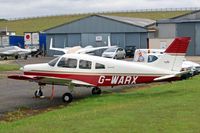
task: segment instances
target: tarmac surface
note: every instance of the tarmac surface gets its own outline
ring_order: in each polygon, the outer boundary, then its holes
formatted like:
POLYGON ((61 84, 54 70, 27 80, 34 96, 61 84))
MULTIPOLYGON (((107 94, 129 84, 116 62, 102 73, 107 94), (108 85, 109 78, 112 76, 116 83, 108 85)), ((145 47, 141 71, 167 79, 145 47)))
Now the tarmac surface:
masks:
MULTIPOLYGON (((41 109, 49 107, 51 107, 59 105, 63 105, 62 99, 61 98, 64 93, 69 92, 68 88, 65 86, 55 86, 55 95, 53 100, 50 100, 49 97, 51 94, 51 85, 48 85, 44 87, 43 92, 46 97, 42 99, 34 97, 34 93, 37 88, 38 90, 38 84, 33 82, 23 81, 14 80, 10 79, 7 78, 7 75, 11 74, 22 73, 19 71, 12 71, 8 72, 1 72, 0 75, 0 118, 5 112, 14 111, 20 108, 41 109)), ((91 95, 91 92, 92 88, 80 87, 75 87, 73 94, 75 98, 75 100, 80 99, 86 98, 91 95)), ((30 58, 27 60, 20 59, 17 61, 18 63, 23 65, 28 64, 40 63, 44 63, 49 61, 53 58, 51 57, 42 57, 38 58, 30 58)), ((103 92, 105 90, 118 91, 123 90, 124 86, 120 87, 116 87, 112 88, 108 87, 106 88, 102 88, 103 92)), ((187 59, 195 62, 200 63, 200 56, 195 56, 197 57, 187 57, 187 59)), ((1 59, 0 64, 6 64, 4 63, 13 64, 17 64, 15 63, 17 62, 13 60, 3 61, 1 59)), ((129 58, 128 61, 129 61, 133 59, 129 58)), ((130 87, 134 87, 132 86, 127 86, 130 87)))
MULTIPOLYGON (((55 90, 55 94, 53 99, 51 100, 50 98, 52 90, 52 86, 50 85, 45 86, 43 90, 42 90, 45 97, 46 98, 35 98, 34 95, 35 90, 38 89, 38 84, 34 82, 15 80, 9 79, 8 80, 7 75, 14 74, 18 74, 23 73, 20 71, 8 71, 4 72, 0 72, 0 118, 4 113, 12 111, 15 111, 21 108, 36 109, 43 109, 49 107, 53 107, 59 105, 63 105, 62 99, 62 95, 67 92, 69 92, 67 86, 54 86, 55 90)), ((82 87, 75 87, 74 92, 72 93, 75 99, 74 100, 85 98, 86 98, 91 95, 92 95, 91 92, 92 88, 82 87)), ((18 63, 24 65, 26 64, 43 63, 47 62, 54 58, 51 57, 43 57, 39 58, 30 58, 27 60, 19 59, 17 62, 18 63)), ((108 87, 100 88, 103 90, 101 91, 108 90, 120 91, 123 87, 116 87, 112 88, 108 87)), ((0 64, 16 64, 16 62, 16 61, 13 60, 9 60, 5 61, 1 60, 3 61, 0 61, 0 64)))

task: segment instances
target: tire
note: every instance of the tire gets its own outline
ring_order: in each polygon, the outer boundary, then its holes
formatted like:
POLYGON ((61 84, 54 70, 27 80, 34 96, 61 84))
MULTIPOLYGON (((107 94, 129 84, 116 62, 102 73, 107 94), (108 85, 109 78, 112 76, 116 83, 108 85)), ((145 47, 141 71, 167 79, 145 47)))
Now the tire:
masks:
POLYGON ((101 89, 97 87, 94 87, 92 90, 92 94, 95 95, 100 95, 101 93, 101 89))
POLYGON ((6 56, 2 59, 7 60, 7 57, 6 56))
POLYGON ((71 93, 65 93, 64 95, 63 93, 62 100, 64 103, 71 103, 73 99, 73 97, 71 93))
POLYGON ((27 60, 28 56, 29 55, 25 55, 24 58, 24 60, 27 60))
POLYGON ((36 98, 39 97, 43 96, 43 92, 40 90, 36 90, 34 94, 36 98))
POLYGON ((16 54, 15 59, 18 59, 18 55, 17 56, 16 54))

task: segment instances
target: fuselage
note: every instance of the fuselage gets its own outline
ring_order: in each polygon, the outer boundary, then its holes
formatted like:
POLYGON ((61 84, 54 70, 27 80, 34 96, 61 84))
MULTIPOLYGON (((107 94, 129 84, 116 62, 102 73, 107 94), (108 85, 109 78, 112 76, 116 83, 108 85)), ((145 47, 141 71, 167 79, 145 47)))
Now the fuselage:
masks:
MULTIPOLYGON (((107 86, 126 85, 131 84, 142 83, 153 82, 155 78, 175 73, 165 69, 153 67, 146 64, 141 63, 124 61, 120 60, 115 60, 107 58, 100 57, 83 54, 66 54, 48 63, 28 65, 24 66, 23 71, 24 71, 24 75, 28 75, 44 77, 50 77, 60 79, 73 80, 84 82, 92 85, 93 86, 107 86)), ((58 82, 54 84, 59 84, 59 81, 51 81, 54 82, 58 82)))
POLYGON ((27 54, 31 53, 31 50, 27 49, 23 49, 17 46, 8 46, 10 47, 0 48, 0 55, 10 56, 15 55, 20 55, 27 54))

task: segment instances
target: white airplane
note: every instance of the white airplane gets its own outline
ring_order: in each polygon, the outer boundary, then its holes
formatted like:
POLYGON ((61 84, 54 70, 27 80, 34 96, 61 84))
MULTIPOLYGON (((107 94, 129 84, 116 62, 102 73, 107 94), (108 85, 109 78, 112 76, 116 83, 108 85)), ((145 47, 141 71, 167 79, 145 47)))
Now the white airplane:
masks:
POLYGON ((23 49, 17 46, 10 46, 6 47, 0 48, 0 57, 6 60, 8 56, 12 56, 16 58, 14 59, 18 59, 19 56, 24 56, 24 59, 27 59, 28 56, 31 52, 31 50, 27 49, 23 49))
POLYGON ((111 46, 110 37, 109 35, 108 38, 108 44, 107 46, 99 47, 87 46, 83 48, 80 46, 69 47, 61 48, 57 48, 53 47, 53 40, 51 37, 50 44, 50 48, 48 49, 52 50, 64 52, 66 54, 70 54, 74 53, 79 54, 88 54, 97 50, 106 49, 112 47, 117 47, 115 46, 111 46))
MULTIPOLYGON (((54 93, 54 85, 62 85, 67 86, 72 92, 75 85, 76 86, 80 86, 93 87, 92 94, 101 94, 101 90, 100 87, 105 86, 110 86, 112 87, 122 85, 129 85, 133 84, 154 82, 166 80, 171 80, 180 76, 183 72, 180 71, 181 67, 190 39, 189 37, 177 37, 172 43, 164 52, 163 56, 154 62, 150 64, 146 64, 135 62, 130 62, 121 60, 117 60, 84 54, 65 54, 53 60, 48 63, 27 65, 22 68, 23 74, 9 75, 8 78, 19 80, 25 80, 37 82, 40 88, 34 92, 36 97, 43 96, 42 87, 47 84, 52 84, 52 97, 54 93)), ((71 102, 73 99, 71 92, 69 93, 65 93, 62 98, 64 102, 71 102)))

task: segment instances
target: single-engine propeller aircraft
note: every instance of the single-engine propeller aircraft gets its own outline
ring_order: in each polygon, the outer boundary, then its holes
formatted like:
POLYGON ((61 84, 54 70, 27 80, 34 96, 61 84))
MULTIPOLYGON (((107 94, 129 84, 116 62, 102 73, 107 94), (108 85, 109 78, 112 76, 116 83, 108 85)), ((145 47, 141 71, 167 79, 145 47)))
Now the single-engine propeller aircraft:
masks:
MULTIPOLYGON (((42 86, 48 84, 52 84, 52 93, 53 95, 54 85, 63 85, 68 86, 71 91, 73 91, 74 86, 80 86, 93 87, 92 94, 101 94, 101 90, 100 87, 105 86, 111 86, 126 85, 142 83, 146 83, 158 81, 169 80, 177 77, 185 72, 181 72, 181 66, 188 47, 190 41, 190 37, 177 37, 171 44, 164 52, 163 56, 154 62, 146 64, 135 62, 131 62, 120 60, 116 60, 84 54, 65 54, 61 56, 56 58, 48 63, 27 65, 20 69, 23 70, 23 74, 19 75, 9 75, 8 78, 20 80, 25 80, 37 82, 39 86, 39 89, 35 91, 35 96, 42 96, 42 86)), ((70 103, 73 99, 71 92, 69 93, 65 93, 62 97, 63 101, 70 103)))
POLYGON ((95 51, 99 50, 103 50, 103 49, 105 50, 112 47, 117 47, 115 46, 111 46, 110 36, 108 36, 108 45, 106 46, 98 47, 94 47, 90 45, 85 47, 77 46, 72 47, 58 48, 53 47, 53 40, 51 37, 50 43, 50 47, 49 49, 51 50, 60 51, 64 53, 65 54, 70 54, 74 53, 79 54, 89 54, 95 51))
POLYGON ((10 46, 6 47, 0 48, 0 53, 1 59, 2 57, 5 61, 6 60, 8 56, 12 56, 16 58, 14 59, 18 59, 19 56, 23 56, 25 60, 26 59, 27 59, 28 56, 31 52, 31 50, 27 49, 23 49, 17 46, 10 46))

